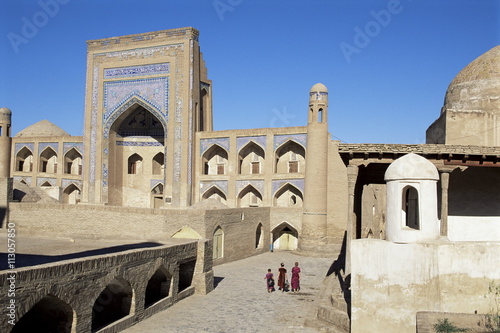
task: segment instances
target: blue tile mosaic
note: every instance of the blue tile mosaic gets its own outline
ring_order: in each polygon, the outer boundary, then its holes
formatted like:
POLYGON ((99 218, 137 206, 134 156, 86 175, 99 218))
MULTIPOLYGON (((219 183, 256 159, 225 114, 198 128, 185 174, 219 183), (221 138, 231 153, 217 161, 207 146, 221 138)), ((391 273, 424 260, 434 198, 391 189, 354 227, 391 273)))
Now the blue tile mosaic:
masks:
POLYGON ((293 134, 291 135, 278 135, 274 136, 274 148, 275 150, 282 145, 288 141, 293 141, 301 145, 305 150, 306 148, 307 138, 307 134, 293 134))
POLYGON ((110 68, 104 69, 104 78, 107 79, 120 78, 127 77, 142 76, 164 74, 170 74, 170 63, 160 63, 158 64, 152 64, 137 66, 133 66, 114 68, 110 68))
POLYGON ((302 192, 302 196, 304 193, 304 179, 281 179, 279 180, 273 180, 272 183, 272 194, 274 198, 274 196, 278 190, 287 184, 291 184, 302 192))
POLYGON ((216 138, 200 139, 200 155, 203 155, 207 149, 214 145, 218 145, 224 149, 229 153, 229 137, 224 137, 226 138, 216 138))
POLYGON ((248 136, 244 137, 237 137, 237 151, 239 152, 248 142, 252 141, 258 145, 265 151, 266 149, 266 136, 248 136))

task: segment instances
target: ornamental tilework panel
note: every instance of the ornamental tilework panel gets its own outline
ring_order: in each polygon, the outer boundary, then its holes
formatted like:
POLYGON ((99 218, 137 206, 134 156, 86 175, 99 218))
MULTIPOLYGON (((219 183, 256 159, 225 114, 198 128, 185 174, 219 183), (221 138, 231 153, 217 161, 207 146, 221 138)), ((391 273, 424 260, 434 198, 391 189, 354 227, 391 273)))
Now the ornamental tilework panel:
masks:
POLYGON ((116 141, 116 145, 119 146, 124 146, 147 147, 154 147, 158 146, 161 147, 164 145, 161 143, 156 141, 154 142, 147 142, 127 141, 116 141))
POLYGON ((37 185, 35 186, 39 187, 46 182, 47 182, 52 186, 56 186, 56 184, 57 180, 55 178, 51 178, 39 177, 37 179, 37 185))
POLYGON ((227 196, 228 194, 228 181, 224 180, 219 180, 217 181, 206 181, 200 182, 200 194, 202 195, 207 191, 214 186, 215 186, 219 189, 227 196))
POLYGON ((272 185, 272 193, 273 197, 279 189, 283 187, 286 184, 290 184, 294 186, 299 189, 302 193, 303 196, 304 192, 304 179, 282 179, 280 180, 273 180, 272 185))
POLYGON ((162 74, 170 74, 170 63, 160 63, 158 64, 152 64, 137 66, 130 66, 126 67, 112 68, 104 69, 104 79, 110 79, 127 77, 142 76, 162 74))
POLYGON ((134 96, 142 99, 150 104, 158 110, 159 110, 164 117, 168 117, 168 91, 169 81, 167 76, 162 78, 149 79, 105 82, 104 85, 104 105, 103 124, 111 117, 111 115, 125 103, 134 96))
POLYGON ((263 195, 264 191, 264 180, 240 180, 236 181, 236 191, 238 195, 247 185, 251 185, 252 186, 263 195))
POLYGON ((98 86, 99 70, 99 66, 95 65, 93 70, 92 89, 92 101, 91 124, 90 147, 90 156, 89 181, 91 185, 95 184, 96 171, 97 135, 97 120, 98 98, 98 86))
POLYGON ((63 190, 65 189, 72 184, 75 185, 81 192, 82 186, 82 181, 78 180, 70 179, 62 179, 62 186, 63 190))
POLYGON ((32 178, 30 177, 14 176, 13 179, 15 182, 19 182, 24 181, 27 185, 31 186, 32 182, 32 178))
POLYGON ((15 155, 17 155, 20 150, 24 147, 28 148, 31 152, 33 155, 34 149, 34 143, 16 143, 15 146, 15 155))
POLYGON ((213 145, 216 144, 223 148, 229 153, 229 137, 225 137, 227 138, 219 138, 201 139, 200 142, 200 154, 203 155, 205 151, 213 145))
POLYGON ((252 141, 259 145, 265 152, 266 148, 266 136, 248 136, 246 137, 237 137, 237 151, 239 152, 248 142, 252 141))
POLYGON ((150 179, 150 190, 154 189, 158 184, 160 184, 164 185, 164 181, 160 179, 150 179))
POLYGON ((274 136, 274 148, 275 150, 279 147, 284 143, 290 140, 294 141, 298 143, 303 146, 304 149, 306 149, 307 138, 307 134, 293 134, 291 135, 278 135, 274 136))
POLYGON ((68 142, 64 142, 63 145, 63 153, 65 154, 70 150, 73 148, 75 148, 83 157, 83 151, 84 153, 83 147, 83 143, 76 143, 68 142))
POLYGON ((59 144, 54 142, 41 142, 40 144, 39 142, 38 151, 40 155, 47 147, 50 147, 57 155, 58 151, 59 144))

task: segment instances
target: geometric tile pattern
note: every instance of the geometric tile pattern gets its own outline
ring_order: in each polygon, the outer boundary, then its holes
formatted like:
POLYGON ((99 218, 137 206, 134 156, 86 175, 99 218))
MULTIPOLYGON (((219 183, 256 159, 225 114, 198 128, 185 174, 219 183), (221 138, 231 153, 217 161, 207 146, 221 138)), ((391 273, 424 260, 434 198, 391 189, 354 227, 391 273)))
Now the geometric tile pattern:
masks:
POLYGON ((306 149, 307 138, 307 134, 294 134, 290 135, 278 135, 274 136, 274 148, 275 150, 284 143, 288 141, 294 141, 299 144, 303 146, 304 149, 306 149))

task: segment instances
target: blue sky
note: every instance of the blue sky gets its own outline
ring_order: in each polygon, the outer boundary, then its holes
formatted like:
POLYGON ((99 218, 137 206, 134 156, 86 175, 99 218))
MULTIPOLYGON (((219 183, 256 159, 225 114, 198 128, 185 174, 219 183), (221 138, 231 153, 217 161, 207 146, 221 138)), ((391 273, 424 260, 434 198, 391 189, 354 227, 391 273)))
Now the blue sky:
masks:
POLYGON ((214 130, 306 125, 309 87, 320 81, 329 88, 329 127, 332 137, 348 143, 425 143, 425 130, 439 115, 447 87, 455 75, 472 60, 500 43, 500 1, 491 0, 158 0, 2 0, 0 5, 0 104, 13 110, 13 134, 42 119, 51 121, 73 135, 82 135, 83 126, 87 40, 190 26, 200 30, 200 44, 213 86, 214 130))

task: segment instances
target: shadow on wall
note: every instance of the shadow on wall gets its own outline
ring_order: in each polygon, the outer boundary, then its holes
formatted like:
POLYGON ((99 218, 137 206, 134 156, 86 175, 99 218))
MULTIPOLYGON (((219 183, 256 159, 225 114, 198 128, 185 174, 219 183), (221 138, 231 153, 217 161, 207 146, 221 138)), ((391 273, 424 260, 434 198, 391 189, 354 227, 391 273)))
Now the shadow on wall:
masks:
POLYGON ((3 228, 4 226, 4 221, 6 217, 7 213, 7 208, 5 207, 0 207, 0 228, 3 228))
POLYGON ((500 216, 500 191, 498 191, 498 184, 500 184, 500 168, 496 167, 485 167, 481 168, 469 168, 462 171, 458 169, 452 172, 450 176, 449 193, 449 216, 500 216))
MULTIPOLYGON (((16 253, 16 268, 40 265, 59 261, 107 254, 125 251, 135 249, 148 248, 162 246, 163 244, 152 242, 145 242, 141 243, 128 244, 80 252, 61 255, 53 255, 55 256, 30 254, 16 253)), ((0 270, 6 270, 8 267, 7 252, 0 252, 0 270)))

